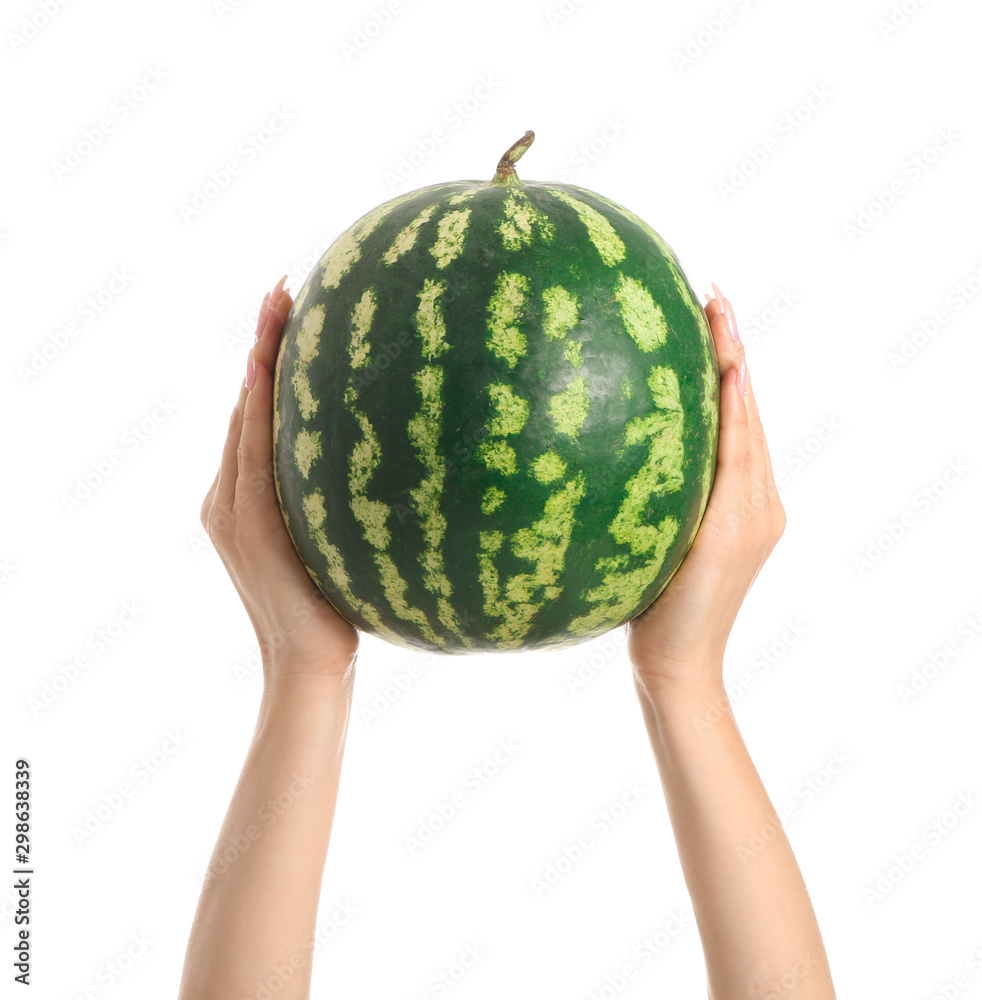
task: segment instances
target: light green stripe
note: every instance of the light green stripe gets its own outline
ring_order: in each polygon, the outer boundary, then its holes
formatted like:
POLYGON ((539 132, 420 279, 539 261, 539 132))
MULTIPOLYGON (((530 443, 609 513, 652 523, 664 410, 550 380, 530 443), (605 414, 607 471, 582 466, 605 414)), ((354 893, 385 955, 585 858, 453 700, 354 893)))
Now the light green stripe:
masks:
POLYGON ((595 606, 590 612, 573 620, 569 627, 569 634, 583 636, 602 631, 634 610, 639 595, 650 587, 660 572, 669 549, 676 539, 680 526, 673 516, 665 516, 656 526, 645 523, 645 509, 651 497, 675 492, 684 485, 684 419, 678 380, 673 368, 653 366, 646 381, 658 411, 632 420, 625 429, 625 447, 650 439, 650 447, 644 463, 625 485, 625 496, 609 528, 616 542, 629 548, 632 555, 644 555, 644 566, 626 571, 628 556, 624 554, 598 560, 594 570, 602 576, 602 584, 581 594, 582 599, 595 606))
POLYGON ((655 528, 643 522, 645 507, 652 496, 674 493, 685 484, 682 466, 682 416, 658 413, 631 421, 626 432, 626 440, 639 440, 642 436, 652 439, 645 464, 625 484, 626 494, 609 528, 611 534, 617 542, 629 546, 633 555, 647 553, 655 548, 659 536, 655 528))
POLYGON ((500 601, 499 592, 500 587, 499 576, 495 563, 495 557, 504 541, 504 536, 502 531, 479 531, 479 540, 480 550, 478 555, 479 565, 479 580, 484 598, 483 609, 484 614, 489 617, 500 617, 498 610, 500 601))
POLYGON ((282 355, 279 355, 274 367, 273 390, 272 427, 272 431, 274 454, 278 448, 278 440, 281 428, 281 422, 279 406, 279 378, 281 359, 282 355))
POLYGON ((441 304, 439 300, 445 290, 446 285, 427 278, 419 295, 420 304, 417 310, 415 318, 417 330, 422 342, 422 352, 427 359, 432 360, 449 350, 451 346, 446 341, 446 326, 441 304))
POLYGON ((701 475, 701 494, 697 517, 694 522, 686 545, 691 545, 708 504, 714 478, 717 459, 717 449, 712 447, 713 441, 718 443, 719 421, 718 394, 719 388, 719 372, 714 350, 710 352, 711 334, 708 329, 708 324, 703 317, 703 322, 706 326, 706 345, 704 349, 704 362, 702 374, 701 423, 705 436, 703 443, 704 459, 701 475))
MULTIPOLYGON (((561 286, 551 286, 542 292, 544 306, 543 331, 549 339, 563 339, 579 321, 579 302, 573 294, 561 286)), ((564 358, 575 368, 581 367, 583 363, 580 340, 568 339, 564 345, 564 358)))
POLYGON ((505 442, 499 439, 484 440, 478 448, 477 453, 489 470, 500 472, 506 475, 513 475, 517 470, 517 456, 515 450, 505 442))
POLYGON ((581 342, 576 340, 567 340, 564 345, 564 359, 575 368, 581 367, 583 363, 583 359, 581 355, 581 342))
POLYGON ((489 437, 482 442, 477 451, 478 456, 482 459, 489 470, 500 472, 506 475, 513 475, 517 470, 517 455, 514 448, 503 440, 504 436, 519 435, 529 418, 530 408, 528 401, 514 393, 513 389, 505 383, 493 383, 487 387, 495 410, 487 426, 489 437))
POLYGON ((506 361, 510 368, 514 368, 518 360, 526 354, 527 346, 526 336, 515 326, 526 308, 530 280, 524 275, 513 272, 502 272, 497 276, 495 289, 488 306, 489 317, 487 327, 489 336, 488 341, 489 349, 498 357, 506 361))
POLYGON ((543 331, 549 339, 560 339, 566 336, 569 330, 579 322, 579 305, 575 295, 561 286, 552 286, 543 290, 542 296, 545 309, 545 315, 543 321, 543 331))
POLYGON ((489 514, 498 509, 506 498, 506 494, 503 490, 496 486, 492 485, 487 488, 484 494, 482 502, 482 513, 489 514))
POLYGON ((575 440, 587 417, 589 408, 589 396, 583 376, 577 375, 571 381, 565 390, 552 396, 549 402, 549 412, 553 419, 557 432, 567 436, 575 440))
POLYGON ((635 609, 639 596, 651 587, 661 570, 666 556, 678 533, 680 523, 670 516, 666 516, 654 530, 656 537, 643 565, 635 570, 618 570, 616 566, 623 565, 624 557, 609 560, 599 559, 594 568, 603 577, 602 584, 583 593, 582 599, 595 606, 592 610, 572 620, 568 628, 570 635, 584 636, 601 633, 612 627, 612 623, 622 620, 635 609))
POLYGON ((319 304, 312 307, 305 313, 296 336, 297 360, 300 365, 307 366, 318 353, 318 346, 325 320, 325 307, 319 304))
POLYGON ((650 352, 665 344, 668 332, 666 321, 661 308, 653 299, 649 291, 636 279, 619 272, 615 296, 618 303, 620 314, 626 330, 642 351, 650 352))
POLYGON ((307 479, 312 463, 322 455, 321 444, 321 436, 319 431, 310 432, 304 429, 299 431, 295 440, 294 455, 298 469, 303 477, 307 479))
POLYGON ((575 522, 575 509, 585 491, 585 475, 581 472, 547 498, 542 516, 529 527, 521 529, 511 537, 511 548, 514 555, 533 564, 531 572, 510 577, 500 588, 493 558, 497 549, 485 544, 485 532, 481 533, 482 550, 481 557, 481 580, 485 598, 484 609, 488 616, 503 620, 487 636, 502 649, 517 648, 532 626, 535 616, 547 601, 556 601, 560 596, 563 588, 558 584, 564 568, 565 556, 575 522))
POLYGON ((666 366, 653 366, 648 375, 647 384, 652 396, 652 400, 657 407, 682 414, 681 392, 678 378, 674 369, 666 366))
POLYGON ((625 245, 607 218, 593 207, 558 188, 551 187, 546 189, 566 204, 573 208, 586 228, 590 239, 605 264, 611 266, 620 263, 626 255, 625 245))
POLYGON ((503 383, 493 383, 488 386, 488 391, 496 410, 488 426, 490 434, 496 436, 505 436, 519 434, 529 418, 530 408, 528 401, 515 393, 511 386, 503 383))
MULTIPOLYGON (((434 630, 425 613, 407 601, 405 596, 408 586, 387 550, 391 540, 387 522, 391 509, 389 505, 367 497, 368 483, 382 461, 381 446, 377 435, 366 414, 357 407, 358 394, 349 381, 344 397, 345 407, 359 424, 363 437, 353 445, 348 462, 348 483, 351 513, 361 525, 365 538, 374 550, 372 554, 386 598, 396 616, 415 625, 427 640, 441 646, 447 644, 434 630)), ((352 358, 363 364, 369 360, 367 337, 375 310, 373 297, 369 302, 364 296, 355 309, 358 330, 357 347, 352 348, 352 358)), ((352 363, 352 370, 359 366, 352 363)), ((357 325, 353 316, 353 328, 357 325)))
POLYGON ((367 363, 370 350, 370 346, 366 339, 376 311, 376 304, 374 288, 368 287, 352 311, 351 322, 352 333, 349 348, 352 368, 360 367, 367 363))
MULTIPOLYGON (((324 527, 327 517, 323 494, 318 491, 303 497, 303 507, 309 535, 327 561, 329 580, 321 583, 330 583, 339 590, 347 602, 363 616, 381 637, 399 646, 410 648, 403 638, 383 624, 376 608, 368 602, 358 599, 351 590, 351 579, 346 569, 340 550, 329 542, 324 527)), ((314 580, 318 579, 318 575, 307 568, 314 580)))
POLYGON ((674 257, 673 251, 659 234, 646 222, 630 210, 607 197, 592 192, 593 197, 608 206, 615 213, 634 223, 646 233, 658 247, 664 256, 670 259, 674 257))
MULTIPOLYGON (((358 393, 351 384, 350 379, 344 395, 345 407, 359 425, 362 436, 353 446, 348 458, 348 482, 351 512, 361 525, 365 538, 374 549, 385 550, 391 541, 387 524, 390 508, 387 504, 367 498, 368 482, 382 462, 381 446, 378 437, 367 416, 357 406, 358 393)), ((349 351, 352 371, 369 361, 370 345, 367 340, 375 312, 375 300, 372 288, 367 288, 354 308, 351 319, 352 335, 349 351)))
POLYGON ((669 245, 650 225, 634 213, 608 198, 594 193, 594 197, 610 207, 615 212, 637 225, 655 244, 661 252, 672 275, 676 288, 686 305, 697 321, 705 322, 705 314, 697 299, 689 288, 677 258, 669 245))
POLYGON ((319 264, 321 272, 321 287, 327 291, 337 287, 344 276, 361 257, 361 244, 390 214, 393 210, 410 198, 417 196, 417 191, 411 191, 374 208, 341 235, 324 254, 319 264))
POLYGON ((375 549, 386 550, 390 542, 390 534, 387 525, 390 507, 382 502, 368 499, 366 493, 368 482, 381 463, 382 457, 379 440, 367 416, 362 411, 354 410, 354 415, 361 429, 362 438, 354 444, 348 461, 349 475, 350 506, 353 514, 362 526, 365 538, 375 549))
POLYGON ((408 427, 409 439, 426 471, 426 475, 418 487, 409 492, 420 518, 426 547, 419 558, 425 587, 437 596, 438 616, 443 626, 461 638, 468 647, 473 644, 465 637, 457 615, 450 603, 453 588, 446 574, 442 549, 446 530, 447 521, 440 508, 447 465, 440 454, 439 443, 443 417, 442 389, 443 385, 443 369, 431 363, 415 373, 414 379, 421 396, 420 408, 410 421, 408 427))
POLYGON ((325 320, 325 310, 323 305, 316 305, 305 313, 295 336, 295 344, 297 349, 291 381, 302 418, 305 422, 310 420, 316 411, 318 402, 311 389, 307 372, 310 363, 318 354, 320 338, 325 320))
POLYGON ((566 472, 567 465, 555 451, 548 451, 537 457, 532 464, 532 473, 540 483, 547 484, 562 477, 566 472))
POLYGON ((544 243, 552 243, 555 235, 555 228, 546 214, 534 205, 525 193, 519 190, 512 190, 504 202, 504 218, 498 228, 504 246, 507 250, 516 251, 531 243, 535 232, 544 243))
POLYGON ((437 267, 444 268, 463 252, 464 241, 471 210, 470 208, 448 213, 439 220, 438 227, 437 239, 430 251, 436 261, 437 267))
POLYGON ((434 632, 428 619, 423 611, 409 604, 405 596, 408 586, 388 552, 374 551, 373 557, 379 572, 385 595, 395 615, 401 619, 415 624, 427 640, 441 646, 446 646, 446 640, 434 632))
POLYGON ((414 246, 420 229, 431 217, 438 207, 437 205, 431 205, 425 209, 411 222, 400 231, 390 248, 382 258, 385 264, 391 265, 414 246))
POLYGON ((658 529, 643 522, 644 510, 651 497, 673 493, 684 485, 684 450, 683 446, 684 420, 677 377, 671 368, 655 365, 649 374, 648 383, 654 402, 660 409, 644 416, 635 418, 626 426, 624 442, 626 447, 650 439, 649 451, 645 463, 626 483, 624 497, 609 530, 618 543, 628 545, 634 555, 649 553, 657 546, 660 536, 658 529))
POLYGON ((310 420, 316 411, 318 403, 312 392, 307 374, 302 370, 294 374, 291 381, 296 401, 302 418, 305 422, 310 420))

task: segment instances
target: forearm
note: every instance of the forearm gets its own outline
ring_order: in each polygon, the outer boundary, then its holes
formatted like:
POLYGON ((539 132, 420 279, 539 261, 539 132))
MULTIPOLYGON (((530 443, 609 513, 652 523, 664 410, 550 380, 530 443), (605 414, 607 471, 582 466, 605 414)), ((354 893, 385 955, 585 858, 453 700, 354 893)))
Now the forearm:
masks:
POLYGON ((638 693, 662 783, 684 874, 705 954, 711 1000, 834 1000, 834 990, 818 923, 793 852, 738 729, 722 684, 655 691, 638 681, 638 693))
POLYGON ((278 1000, 308 998, 317 907, 336 802, 352 694, 354 665, 342 677, 293 677, 265 689, 255 733, 208 868, 188 944, 179 1000, 213 1000, 276 992, 278 1000))

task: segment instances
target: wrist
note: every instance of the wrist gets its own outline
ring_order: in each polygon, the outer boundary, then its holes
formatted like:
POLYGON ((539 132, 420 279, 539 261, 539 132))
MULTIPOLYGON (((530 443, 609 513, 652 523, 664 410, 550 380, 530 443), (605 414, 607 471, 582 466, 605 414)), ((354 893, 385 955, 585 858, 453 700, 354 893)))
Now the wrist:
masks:
POLYGON ((656 682, 641 680, 636 673, 635 680, 643 715, 650 733, 662 748, 681 740, 684 745, 702 744, 708 733, 723 734, 737 725, 729 698, 721 678, 711 679, 690 678, 668 682, 662 679, 656 682))
POLYGON ((263 706, 267 708, 289 710, 295 706, 350 703, 354 683, 355 661, 353 657, 347 661, 311 664, 307 670, 292 662, 288 665, 276 660, 264 666, 263 706))
POLYGON ((632 665, 635 683, 641 693, 656 706, 661 705, 690 704, 727 697, 722 677, 722 663, 720 659, 712 659, 684 665, 674 664, 668 669, 632 661, 632 665))

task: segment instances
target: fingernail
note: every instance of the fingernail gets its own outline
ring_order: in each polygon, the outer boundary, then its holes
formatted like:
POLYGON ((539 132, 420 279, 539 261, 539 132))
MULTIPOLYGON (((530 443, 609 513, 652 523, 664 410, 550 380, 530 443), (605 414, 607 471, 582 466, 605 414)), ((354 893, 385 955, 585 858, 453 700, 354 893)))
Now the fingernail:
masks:
POLYGON ((283 275, 274 288, 272 295, 271 305, 274 309, 281 296, 284 284, 287 278, 287 275, 283 275))
POLYGON ((732 339, 735 344, 739 343, 740 339, 733 310, 731 305, 728 300, 723 298, 723 308, 728 330, 732 339))
POLYGON ((267 293, 262 303, 259 313, 257 328, 254 340, 258 341, 262 335, 264 329, 266 317, 268 313, 270 302, 270 295, 267 293))
POLYGON ((741 396, 746 396, 747 391, 748 373, 745 355, 741 355, 738 368, 737 386, 738 392, 741 396))
POLYGON ((251 348, 247 360, 247 370, 246 374, 245 385, 248 390, 252 389, 255 383, 256 371, 256 364, 254 356, 254 348, 251 348))

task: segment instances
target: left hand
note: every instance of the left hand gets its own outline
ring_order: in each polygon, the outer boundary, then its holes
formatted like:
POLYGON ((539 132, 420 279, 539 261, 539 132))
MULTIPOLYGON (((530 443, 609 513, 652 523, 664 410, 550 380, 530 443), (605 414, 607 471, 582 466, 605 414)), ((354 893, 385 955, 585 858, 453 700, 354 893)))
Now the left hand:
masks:
POLYGON ((353 667, 358 645, 358 630, 341 616, 321 594, 306 569, 288 533, 280 511, 273 476, 272 407, 273 371, 286 317, 293 303, 288 290, 283 291, 284 276, 264 301, 260 311, 256 342, 247 360, 247 377, 233 410, 219 470, 201 508, 201 519, 245 606, 259 641, 266 682, 301 676, 343 675, 353 667))

